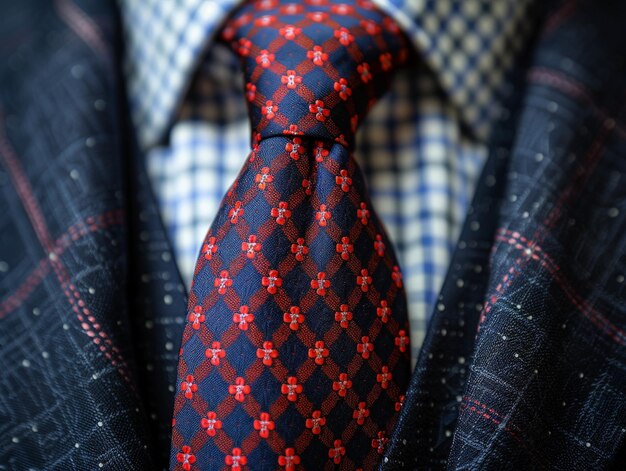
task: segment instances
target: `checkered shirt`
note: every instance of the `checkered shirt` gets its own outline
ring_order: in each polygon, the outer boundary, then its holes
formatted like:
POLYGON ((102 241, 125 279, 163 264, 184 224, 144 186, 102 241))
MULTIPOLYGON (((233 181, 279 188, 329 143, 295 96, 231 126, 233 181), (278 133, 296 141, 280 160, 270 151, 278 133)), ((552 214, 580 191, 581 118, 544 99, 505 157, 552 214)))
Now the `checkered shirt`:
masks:
MULTIPOLYGON (((485 159, 484 137, 489 134, 489 124, 499 109, 498 95, 505 86, 504 75, 530 36, 531 28, 525 18, 533 0, 491 2, 479 0, 420 1, 376 0, 376 4, 393 17, 406 31, 423 61, 398 73, 389 92, 368 115, 357 133, 356 156, 366 175, 372 201, 388 231, 403 270, 409 305, 412 357, 416 357, 474 189, 474 185, 485 159)), ((198 0, 159 2, 155 0, 121 0, 127 38, 127 72, 132 113, 140 141, 147 150, 148 170, 183 278, 189 287, 200 247, 224 195, 235 179, 250 149, 250 129, 239 64, 230 50, 212 39, 226 14, 235 7, 235 1, 205 2, 198 0)))

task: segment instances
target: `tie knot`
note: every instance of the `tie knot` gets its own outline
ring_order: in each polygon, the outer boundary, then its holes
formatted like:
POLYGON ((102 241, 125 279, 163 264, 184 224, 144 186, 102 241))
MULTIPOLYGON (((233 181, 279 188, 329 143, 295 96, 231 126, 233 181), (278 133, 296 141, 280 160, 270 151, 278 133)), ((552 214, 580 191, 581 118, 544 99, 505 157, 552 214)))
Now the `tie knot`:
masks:
POLYGON ((242 59, 247 97, 253 129, 260 139, 280 135, 302 135, 325 140, 333 140, 351 148, 357 126, 369 109, 386 90, 394 68, 406 60, 406 41, 395 22, 376 9, 369 0, 353 0, 339 4, 323 0, 307 0, 301 3, 288 3, 282 0, 260 0, 243 5, 227 23, 223 32, 223 38, 232 43, 236 52, 242 59))

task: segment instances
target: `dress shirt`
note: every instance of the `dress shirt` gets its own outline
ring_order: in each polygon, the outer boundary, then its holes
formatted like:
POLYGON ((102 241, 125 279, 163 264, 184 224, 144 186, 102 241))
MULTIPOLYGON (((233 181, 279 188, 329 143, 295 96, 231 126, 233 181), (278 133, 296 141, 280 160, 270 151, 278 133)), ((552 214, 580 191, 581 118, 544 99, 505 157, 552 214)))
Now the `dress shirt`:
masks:
MULTIPOLYGON (((398 22, 412 41, 419 60, 396 75, 390 91, 367 116, 357 135, 356 156, 366 175, 372 200, 394 244, 404 275, 408 298, 412 355, 415 360, 442 283, 486 154, 485 141, 490 132, 490 125, 499 112, 502 93, 506 90, 505 76, 519 52, 530 40, 533 23, 526 20, 532 0, 491 2, 480 0, 448 0, 442 1, 374 0, 375 4, 398 22)), ((153 0, 121 0, 127 38, 127 75, 132 114, 141 145, 147 153, 147 169, 183 280, 189 285, 199 249, 221 201, 249 153, 249 126, 240 67, 230 49, 213 39, 223 19, 237 4, 231 1, 182 0, 164 3, 153 0)))

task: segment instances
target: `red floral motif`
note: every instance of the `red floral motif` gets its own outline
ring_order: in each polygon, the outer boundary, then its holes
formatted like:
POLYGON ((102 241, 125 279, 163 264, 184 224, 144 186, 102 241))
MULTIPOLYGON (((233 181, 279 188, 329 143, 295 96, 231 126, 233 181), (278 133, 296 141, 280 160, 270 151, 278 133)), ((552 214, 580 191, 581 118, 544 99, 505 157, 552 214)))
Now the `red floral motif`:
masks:
POLYGON ((289 323, 289 328, 294 331, 298 330, 300 324, 304 323, 304 315, 300 314, 300 308, 296 306, 291 306, 289 312, 285 312, 283 316, 283 321, 289 323))
POLYGON ((252 44, 251 41, 246 38, 240 38, 238 42, 237 51, 239 55, 244 56, 244 57, 249 55, 252 44))
POLYGON ((347 101, 352 94, 352 89, 348 86, 349 82, 344 78, 340 78, 339 81, 334 83, 334 90, 338 92, 341 99, 347 101))
POLYGON ((277 7, 278 5, 278 0, 259 0, 255 3, 255 7, 259 10, 271 10, 277 7))
POLYGON ((325 425, 327 419, 321 415, 321 411, 315 410, 310 418, 307 418, 305 423, 306 427, 311 429, 311 431, 314 435, 318 435, 321 431, 321 427, 325 425))
POLYGON ((261 50, 259 54, 256 58, 256 61, 261 67, 266 68, 270 67, 272 62, 275 58, 275 55, 266 50, 261 50))
POLYGON ((218 420, 215 412, 209 411, 207 414, 207 418, 201 418, 201 424, 202 428, 206 429, 207 434, 212 437, 216 435, 216 430, 222 429, 222 421, 218 420))
POLYGON ((367 336, 363 336, 361 337, 361 341, 362 342, 357 345, 357 352, 361 354, 361 355, 364 359, 368 359, 370 357, 370 353, 374 350, 374 346, 370 341, 369 337, 367 336))
POLYGON ((353 419, 355 419, 358 425, 363 425, 366 419, 370 416, 370 412, 367 408, 365 402, 360 402, 358 405, 357 410, 356 408, 353 412, 353 419))
POLYGON ((360 206, 360 207, 357 211, 357 216, 361 221, 362 225, 367 225, 370 215, 369 211, 367 208, 366 203, 362 202, 361 201, 360 206))
POLYGON ((286 144, 285 149, 293 160, 299 160, 300 156, 306 152, 306 148, 302 144, 302 140, 296 136, 292 141, 286 144))
POLYGON ((191 446, 185 445, 181 447, 181 452, 177 453, 176 457, 178 462, 182 464, 183 470, 187 471, 191 471, 191 465, 195 463, 196 459, 195 455, 191 454, 191 446))
POLYGON ((276 19, 277 18, 273 15, 263 15, 255 20, 255 25, 260 26, 270 26, 276 19))
POLYGON ((375 238, 374 247, 374 249, 377 253, 379 257, 383 257, 384 255, 385 249, 385 245, 383 241, 382 240, 382 236, 381 234, 377 234, 375 238))
POLYGON ((320 340, 315 342, 315 347, 309 349, 308 354, 309 358, 312 358, 317 365, 321 365, 325 363, 325 358, 328 357, 329 353, 328 349, 325 348, 324 342, 320 340))
POLYGON ((359 116, 358 114, 354 114, 351 118, 350 121, 351 129, 353 133, 356 133, 359 121, 359 116))
POLYGON ((253 102, 255 100, 256 94, 256 85, 251 83, 247 83, 246 86, 246 97, 249 102, 253 102))
POLYGON ((216 238, 214 237, 210 237, 207 243, 203 245, 202 252, 206 255, 204 255, 206 260, 211 260, 213 256, 214 252, 215 254, 218 249, 218 245, 216 243, 216 238))
POLYGON ((192 399, 194 393, 198 391, 198 387, 196 383, 193 375, 187 375, 185 379, 181 384, 181 391, 184 391, 184 396, 188 399, 192 399))
POLYGON ((269 173, 270 171, 269 167, 263 167, 260 173, 255 176, 255 182, 258 183, 258 188, 261 190, 265 190, 268 183, 271 183, 273 180, 273 176, 269 173))
POLYGON ((277 270, 270 270, 268 276, 264 276, 262 279, 262 285, 267 288, 267 290, 270 294, 274 294, 277 292, 277 288, 282 286, 282 279, 278 276, 279 274, 277 270))
POLYGON ((247 242, 242 242, 242 251, 246 252, 246 257, 250 259, 254 258, 256 253, 260 251, 262 247, 261 243, 257 242, 257 238, 256 235, 250 235, 247 242))
POLYGON ((214 286, 218 288, 218 293, 222 295, 226 293, 228 287, 232 287, 232 279, 229 278, 229 274, 227 270, 221 270, 219 277, 214 280, 214 286))
POLYGON ((345 147, 348 147, 348 143, 346 139, 344 134, 340 134, 339 136, 335 138, 335 142, 339 143, 340 144, 345 147))
POLYGON ((311 280, 311 288, 316 289, 316 293, 321 296, 324 296, 326 293, 326 289, 330 287, 330 281, 326 277, 326 272, 319 272, 317 275, 317 279, 311 280))
POLYGON ((315 141, 315 144, 314 155, 317 162, 322 162, 329 154, 329 150, 324 147, 324 143, 321 141, 315 141))
POLYGON ((238 222, 238 218, 244 214, 244 209, 241 201, 237 201, 234 206, 234 207, 230 209, 228 215, 232 224, 236 224, 238 222))
POLYGON ((322 47, 315 45, 312 50, 307 51, 307 58, 312 60, 315 65, 319 66, 323 66, 324 61, 328 60, 328 55, 323 51, 322 47))
POLYGON ((290 4, 282 5, 280 8, 280 13, 283 15, 294 15, 301 14, 303 11, 303 6, 299 4, 295 3, 288 3, 290 4))
POLYGON ((401 352, 405 352, 410 342, 409 338, 406 334, 406 330, 399 330, 398 334, 395 338, 395 344, 399 349, 401 352))
POLYGON ((398 25, 395 20, 389 17, 385 17, 383 20, 383 26, 390 32, 396 34, 400 32, 400 29, 398 25))
POLYGON ((234 397, 237 401, 242 402, 244 401, 246 395, 250 393, 250 386, 245 384, 245 380, 241 377, 237 377, 235 380, 235 384, 230 384, 228 390, 229 394, 234 395, 234 397))
POLYGON ((251 13, 247 13, 243 15, 242 15, 234 20, 231 25, 238 27, 239 28, 244 25, 252 21, 252 15, 251 13))
POLYGON ((205 321, 206 318, 203 312, 202 306, 199 305, 194 307, 193 311, 189 314, 188 319, 192 324, 192 328, 195 330, 199 330, 201 323, 205 321))
POLYGON ((324 22, 328 18, 328 14, 324 12, 310 12, 306 14, 308 18, 315 22, 324 22))
POLYGON ((361 25, 365 30, 368 34, 373 35, 380 33, 381 30, 379 26, 374 22, 370 20, 361 20, 361 25))
POLYGON ((361 79, 363 83, 367 83, 372 80, 372 75, 370 71, 370 67, 368 63, 363 63, 358 66, 357 65, 357 70, 361 77, 361 79))
POLYGON ((287 378, 287 383, 283 383, 281 386, 281 393, 286 394, 289 401, 294 402, 297 400, 297 395, 301 393, 303 389, 302 385, 297 383, 297 378, 292 376, 287 378))
POLYGON ((381 387, 384 389, 387 389, 389 381, 391 381, 392 377, 392 373, 389 370, 388 366, 383 366, 381 372, 382 373, 377 374, 377 382, 381 383, 381 387))
POLYGON ((379 57, 382 69, 382 70, 386 71, 390 70, 393 66, 393 62, 392 55, 387 52, 382 54, 379 57))
POLYGON ((253 149, 257 148, 256 149, 258 152, 258 146, 262 138, 260 133, 258 132, 253 132, 252 141, 253 145, 253 149))
POLYGON ((339 322, 342 328, 347 328, 350 320, 351 321, 353 317, 353 313, 349 311, 349 306, 343 303, 340 307, 340 311, 335 312, 335 320, 339 322))
POLYGON ((379 431, 378 434, 377 438, 372 439, 371 446, 376 449, 378 454, 382 454, 386 445, 388 441, 388 439, 385 435, 385 431, 379 431))
POLYGON ((352 180, 349 176, 348 172, 346 169, 342 169, 341 171, 340 169, 340 175, 335 177, 336 184, 340 185, 342 190, 345 192, 348 192, 350 188, 350 185, 352 185, 352 180))
POLYGON ((350 254, 354 252, 354 248, 350 241, 349 237, 345 236, 341 240, 341 244, 336 244, 336 252, 341 254, 341 258, 346 261, 350 259, 350 254))
POLYGON ((286 75, 281 76, 281 83, 285 85, 290 89, 295 89, 297 85, 302 82, 302 77, 297 75, 294 70, 287 70, 286 75))
POLYGON ((388 306, 388 302, 385 300, 380 300, 380 305, 377 309, 377 316, 380 317, 382 323, 387 323, 389 318, 391 315, 392 311, 390 307, 388 306))
POLYGON ((222 37, 225 41, 230 42, 233 38, 237 30, 233 25, 226 25, 222 31, 222 37))
POLYGON ((328 453, 328 457, 332 459, 335 464, 339 464, 342 458, 345 454, 345 447, 342 446, 342 441, 338 439, 334 441, 333 446, 328 453))
POLYGON ((395 411, 399 412, 404 403, 405 397, 405 395, 401 395, 399 398, 399 399, 395 404, 395 411))
POLYGON ((279 34, 289 40, 294 40, 301 32, 301 28, 296 27, 292 25, 288 25, 284 26, 279 29, 279 34))
POLYGON ((316 120, 321 121, 319 122, 324 122, 331 112, 330 109, 324 107, 324 102, 321 100, 316 100, 314 104, 309 104, 309 111, 316 114, 316 120))
POLYGON ((264 341, 262 348, 257 349, 256 355, 258 359, 262 359, 262 363, 266 366, 271 366, 274 359, 278 357, 278 351, 273 348, 273 343, 270 341, 264 341))
POLYGON ((226 456, 224 460, 227 466, 231 466, 231 470, 240 470, 243 465, 244 467, 247 463, 247 457, 241 454, 242 452, 240 448, 233 448, 231 454, 226 456))
POLYGON ((206 349, 205 355, 210 361, 212 365, 216 366, 220 364, 220 359, 225 357, 226 353, 221 347, 220 341, 213 341, 211 347, 206 349))
POLYGON ((334 33, 334 37, 338 39, 341 44, 345 46, 349 46, 354 40, 354 36, 352 34, 351 35, 349 30, 344 27, 335 30, 334 33))
POLYGON ((354 9, 351 5, 345 4, 335 4, 331 6, 331 11, 336 14, 341 15, 350 15, 354 13, 354 9))
POLYGON ((364 293, 369 291, 369 287, 372 283, 372 279, 369 275, 367 269, 361 269, 361 273, 357 278, 357 284, 360 285, 361 289, 364 293))
POLYGON ((298 126, 294 124, 290 124, 288 129, 283 130, 283 134, 290 135, 301 135, 305 134, 303 132, 298 130, 298 126))
POLYGON ((281 201, 277 207, 272 208, 270 213, 272 217, 276 218, 276 222, 280 225, 284 225, 287 219, 291 216, 291 212, 288 208, 288 203, 281 201))
POLYGON ((305 190, 305 194, 310 196, 312 193, 312 183, 308 180, 307 179, 303 179, 302 182, 302 186, 305 190))
POLYGON ((330 217, 332 217, 330 212, 326 210, 327 208, 325 204, 321 204, 319 209, 316 213, 315 217, 318 222, 320 226, 325 227, 327 224, 327 220, 332 218, 330 217))
POLYGON ((295 244, 291 244, 291 253, 295 254, 296 261, 302 262, 304 258, 309 252, 308 247, 304 245, 304 238, 298 238, 295 244))
POLYGON ((394 265, 392 275, 392 279, 396 285, 397 288, 401 288, 403 284, 402 278, 402 274, 399 267, 394 265))
POLYGON ((253 426, 255 430, 259 431, 259 435, 263 438, 269 438, 269 432, 275 429, 274 421, 270 420, 270 416, 267 412, 262 412, 258 420, 254 419, 253 426))
POLYGON ((254 315, 249 312, 249 307, 245 305, 240 307, 239 312, 235 312, 233 315, 233 322, 237 323, 240 330, 248 330, 249 325, 254 319, 254 315))
POLYGON ((285 448, 285 455, 279 456, 278 461, 279 465, 284 467, 286 471, 291 471, 295 470, 296 465, 300 464, 300 457, 297 455, 295 455, 295 450, 292 448, 285 448))
POLYGON ((338 381, 333 382, 333 390, 338 392, 339 396, 345 397, 348 389, 350 389, 352 385, 352 381, 348 379, 348 375, 345 373, 341 373, 339 376, 338 381))
POLYGON ((261 109, 262 114, 264 114, 266 118, 266 119, 270 120, 274 118, 275 114, 278 110, 278 105, 275 105, 272 100, 267 100, 264 107, 263 105, 261 109))

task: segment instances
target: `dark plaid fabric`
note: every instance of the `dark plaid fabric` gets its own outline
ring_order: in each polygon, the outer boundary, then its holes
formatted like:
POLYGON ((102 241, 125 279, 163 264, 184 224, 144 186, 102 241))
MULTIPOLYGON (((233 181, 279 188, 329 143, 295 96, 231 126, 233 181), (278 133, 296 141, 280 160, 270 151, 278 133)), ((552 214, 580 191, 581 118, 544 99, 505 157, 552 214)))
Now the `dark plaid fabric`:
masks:
POLYGON ((406 42, 395 23, 374 9, 370 2, 292 4, 265 0, 244 5, 226 25, 223 34, 242 58, 253 131, 253 150, 236 181, 226 196, 202 248, 189 297, 188 320, 181 347, 178 391, 174 408, 172 468, 186 470, 249 467, 253 469, 373 469, 380 460, 409 378, 408 322, 402 276, 390 242, 370 203, 362 174, 352 154, 353 135, 359 121, 385 89, 394 68, 406 61, 406 42))
POLYGON ((0 3, 0 266, 0 470, 164 469, 168 462, 171 404, 185 300, 180 280, 170 253, 132 136, 126 132, 124 96, 119 77, 118 22, 111 3, 63 0, 46 2, 26 1, 0 3))
POLYGON ((626 100, 626 8, 622 2, 562 2, 549 13, 529 66, 520 75, 524 81, 512 89, 511 107, 504 115, 438 303, 402 412, 381 469, 534 469, 591 470, 626 467, 623 450, 626 433, 626 204, 626 116, 624 112, 626 100))
MULTIPOLYGON (((382 469, 623 469, 626 462, 625 277, 626 184, 624 95, 626 80, 625 7, 617 2, 578 1, 558 4, 545 19, 544 29, 528 66, 522 67, 498 131, 403 407, 401 396, 393 410, 403 408, 381 464, 382 469)), ((0 23, 0 470, 158 469, 166 466, 169 440, 167 433, 182 324, 208 321, 204 312, 180 313, 185 298, 139 156, 125 127, 125 106, 118 79, 117 20, 107 1, 1 2, 0 23)), ((315 436, 327 466, 356 467, 341 435, 366 426, 379 411, 358 405, 349 411, 354 424, 344 430, 333 429, 329 417, 313 412, 296 427, 315 436)), ((239 452, 212 448, 217 457, 208 469, 243 464, 245 446, 274 437, 292 424, 260 409, 257 417, 244 419, 254 429, 239 452)), ((309 335, 312 346, 294 356, 309 359, 320 385, 335 383, 324 368, 342 354, 309 335)), ((246 458, 248 468, 306 466, 308 459, 283 443, 266 453, 274 461, 261 462, 259 448, 246 458)), ((312 317, 280 307, 281 328, 297 346, 312 317)), ((209 443, 233 423, 207 407, 199 424, 202 443, 209 443)), ((331 224, 318 226, 324 214, 314 221, 316 241, 287 247, 296 262, 325 256, 314 245, 331 224)), ((260 146, 250 179, 271 189, 274 163, 260 146)), ((281 365, 286 355, 275 356, 260 334, 261 346, 245 347, 262 369, 281 365)), ((292 411, 310 390, 289 382, 284 385, 267 376, 292 411)), ((319 175, 336 171, 335 146, 320 149, 319 175)), ((275 255, 248 238, 238 247, 257 261, 275 255)), ((212 367, 233 361, 212 345, 199 351, 212 367)), ((360 178, 340 174, 332 173, 335 193, 361 185, 360 178)), ((380 350, 361 340, 355 348, 363 362, 372 362, 380 350)), ((360 319, 339 307, 335 330, 360 319)), ((388 436, 378 436, 363 445, 373 457, 388 436)), ((181 442, 176 450, 200 467, 192 446, 181 442)), ((275 137, 276 148, 293 144, 296 136, 275 137)), ((294 165, 303 167, 313 149, 309 144, 294 165)), ((237 325, 257 314, 253 310, 237 312, 237 325)), ((222 256, 209 239, 203 255, 222 256)), ((358 250, 354 241, 346 244, 348 259, 358 250)), ((319 286, 318 270, 305 274, 319 286)), ((332 248, 342 258, 344 240, 332 248)), ((197 395, 192 380, 183 389, 197 395)), ((386 353, 404 344, 398 335, 393 346, 386 353)), ((241 222, 251 215, 244 204, 241 222)), ((352 400, 354 385, 342 400, 352 400)), ((235 382, 234 395, 246 387, 235 382)), ((398 381, 397 367, 387 369, 398 381)), ((283 290, 293 285, 285 276, 283 290)))

